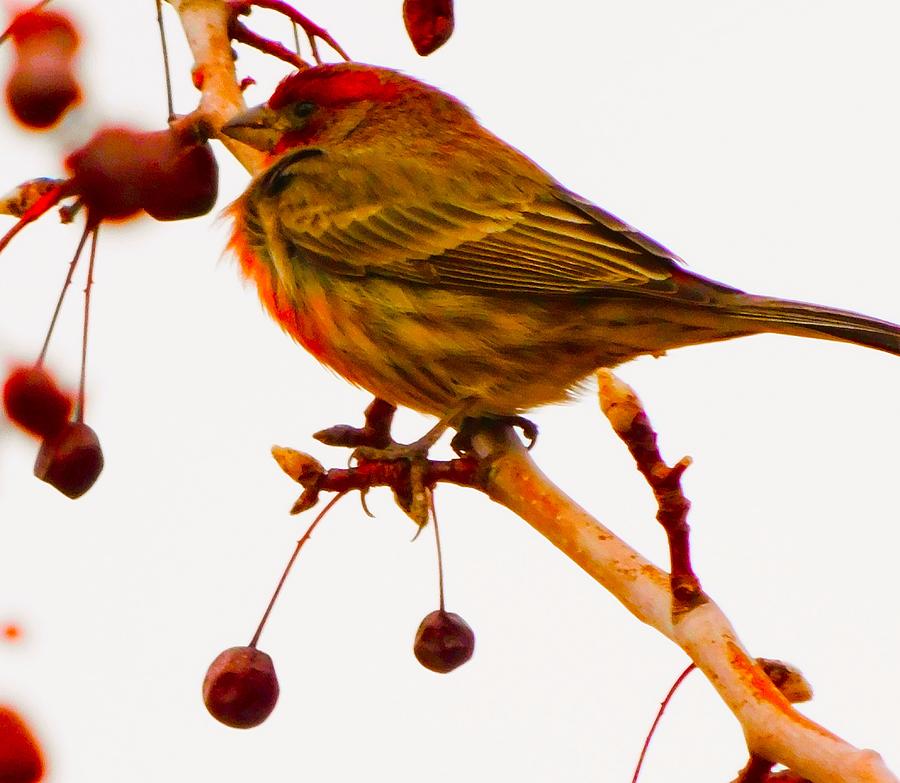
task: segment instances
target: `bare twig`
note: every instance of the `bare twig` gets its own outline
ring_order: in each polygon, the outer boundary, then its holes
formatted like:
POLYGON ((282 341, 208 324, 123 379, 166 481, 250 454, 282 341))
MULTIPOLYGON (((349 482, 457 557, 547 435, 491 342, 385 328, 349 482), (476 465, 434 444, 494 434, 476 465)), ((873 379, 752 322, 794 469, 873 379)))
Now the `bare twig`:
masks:
POLYGON ((676 691, 691 672, 697 667, 692 663, 678 676, 661 703, 653 722, 647 734, 638 759, 632 779, 632 783, 637 783, 650 744, 663 715, 676 691))
POLYGON ((276 41, 264 37, 252 31, 234 17, 228 31, 233 40, 249 46, 283 61, 298 69, 305 69, 310 66, 297 54, 276 41))
POLYGON ((167 121, 172 122, 175 116, 170 68, 167 43, 162 13, 162 0, 156 0, 157 23, 159 29, 165 81, 167 104, 167 121))
MULTIPOLYGON (((350 468, 326 470, 312 457, 290 448, 275 446, 272 450, 273 456, 285 472, 304 487, 304 491, 291 510, 292 514, 301 513, 317 504, 320 492, 333 492, 342 493, 352 490, 364 492, 375 486, 386 486, 391 488, 401 508, 409 510, 412 490, 410 461, 402 459, 390 461, 376 460, 360 460, 358 464, 350 468)), ((447 482, 470 487, 481 487, 483 479, 481 467, 477 459, 468 456, 447 461, 428 461, 422 477, 423 485, 430 489, 440 482, 447 482)))
POLYGON ((606 369, 597 372, 601 408, 616 432, 625 443, 635 460, 638 468, 654 493, 659 507, 657 518, 667 535, 670 553, 672 594, 675 600, 673 612, 685 611, 706 600, 691 563, 689 529, 687 518, 690 505, 681 488, 681 477, 692 461, 686 456, 670 468, 663 460, 657 445, 657 435, 633 390, 606 369))
POLYGON ((331 35, 323 28, 298 11, 291 5, 283 0, 228 0, 235 13, 245 15, 249 13, 252 7, 262 8, 272 10, 282 14, 301 27, 307 36, 315 62, 320 65, 322 61, 319 55, 316 39, 320 39, 328 45, 347 62, 351 59, 331 35))
POLYGON ((294 550, 286 565, 254 634, 248 646, 255 649, 276 601, 297 558, 304 544, 308 541, 315 529, 322 520, 345 493, 341 493, 334 496, 317 516, 297 542, 294 550))

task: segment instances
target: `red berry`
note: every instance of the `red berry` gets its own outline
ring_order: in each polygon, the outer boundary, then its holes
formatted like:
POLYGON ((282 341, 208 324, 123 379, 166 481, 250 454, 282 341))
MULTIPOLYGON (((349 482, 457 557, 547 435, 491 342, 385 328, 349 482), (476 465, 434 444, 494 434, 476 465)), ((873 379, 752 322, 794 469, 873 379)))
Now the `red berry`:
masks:
POLYGON ((3 388, 3 401, 8 418, 26 431, 41 438, 49 438, 67 424, 73 405, 73 399, 59 388, 52 377, 41 366, 17 367, 8 376, 3 388))
POLYGON ((5 783, 36 783, 43 777, 44 765, 39 745, 26 724, 16 711, 6 706, 0 706, 0 782, 5 783))
POLYGON ((454 28, 453 0, 404 0, 403 9, 404 22, 409 36, 417 53, 422 56, 427 56, 444 44, 450 37, 454 28))
POLYGON ((81 195, 93 219, 98 221, 104 219, 121 220, 135 215, 142 209, 147 182, 146 155, 150 134, 120 127, 108 127, 100 130, 82 147, 74 151, 66 158, 65 165, 72 175, 74 189, 81 195))
POLYGON ((150 216, 161 221, 188 219, 208 213, 214 207, 218 194, 218 165, 209 143, 182 142, 174 131, 163 131, 164 140, 158 154, 150 163, 143 206, 150 216))
POLYGON ((25 11, 15 18, 8 29, 16 47, 16 64, 11 77, 6 86, 6 96, 9 107, 16 118, 29 127, 41 129, 54 125, 68 108, 80 100, 81 94, 79 86, 74 76, 72 59, 78 45, 78 35, 71 21, 62 14, 38 9, 25 11))
POLYGON ((232 647, 220 653, 209 667, 203 683, 203 699, 207 709, 214 718, 228 726, 243 729, 255 727, 261 723, 270 715, 276 704, 279 693, 279 687, 272 660, 269 655, 252 647, 232 647))
POLYGON ((218 191, 218 168, 211 147, 199 137, 195 128, 172 128, 155 132, 140 132, 124 128, 109 127, 101 130, 85 145, 68 156, 66 165, 72 175, 72 186, 83 198, 94 220, 123 219, 133 216, 143 209, 158 220, 172 220, 196 217, 210 211, 216 202, 218 191))
POLYGON ((103 454, 96 434, 93 429, 82 422, 69 422, 57 434, 43 441, 34 466, 34 476, 50 484, 71 499, 76 499, 89 490, 96 481, 103 468, 104 462, 103 454))
POLYGON ((417 631, 413 648, 415 656, 422 665, 434 672, 447 673, 457 668, 469 660, 474 653, 475 637, 473 630, 458 614, 441 610, 436 610, 427 615, 421 623, 417 631))
POLYGON ((19 50, 25 47, 33 46, 51 50, 58 55, 71 58, 75 53, 79 43, 79 37, 74 25, 68 17, 58 12, 44 9, 28 9, 18 14, 9 25, 8 32, 19 50))
POLYGON ((66 110, 80 99, 80 89, 71 69, 70 62, 50 53, 41 53, 40 56, 20 57, 6 86, 6 98, 10 110, 19 121, 30 128, 44 129, 55 125, 66 110))

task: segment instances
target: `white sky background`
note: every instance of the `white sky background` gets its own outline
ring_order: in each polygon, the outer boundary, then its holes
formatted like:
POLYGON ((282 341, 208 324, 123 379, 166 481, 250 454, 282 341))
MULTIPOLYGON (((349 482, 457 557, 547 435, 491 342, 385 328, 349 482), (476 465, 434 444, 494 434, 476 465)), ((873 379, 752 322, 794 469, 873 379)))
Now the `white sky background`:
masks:
MULTIPOLYGON (((305 549, 260 642, 276 663, 283 695, 263 727, 240 733, 213 722, 199 699, 204 669, 221 649, 248 641, 293 544, 310 519, 286 515, 298 490, 267 456, 273 442, 301 448, 338 467, 346 457, 314 443, 309 433, 336 422, 357 423, 369 397, 323 369, 270 323, 229 260, 218 261, 227 229, 212 217, 170 226, 146 221, 102 232, 89 360, 88 420, 101 437, 108 465, 94 490, 74 504, 30 475, 36 444, 8 429, 0 429, 0 620, 23 625, 24 642, 0 645, 0 700, 15 703, 34 724, 48 749, 52 782, 220 781, 627 781, 658 703, 687 660, 679 650, 637 621, 526 524, 475 492, 441 487, 437 499, 444 539, 448 608, 463 614, 478 634, 474 660, 447 677, 422 670, 411 654, 412 633, 438 600, 431 531, 410 545, 413 528, 383 490, 371 493, 372 521, 351 497, 341 502, 305 549)), ((457 95, 491 128, 574 188, 686 257, 694 270, 748 290, 840 306, 898 321, 900 176, 896 2, 612 2, 459 0, 455 38, 434 56, 420 60, 404 37, 399 0, 308 0, 299 7, 333 33, 356 59, 404 69, 457 95)), ((754 654, 791 660, 805 672, 818 693, 805 712, 858 745, 878 748, 900 770, 897 579, 900 514, 896 502, 900 359, 854 346, 784 337, 756 337, 633 362, 620 371, 646 402, 668 458, 695 457, 687 476, 696 569, 754 654)), ((165 113, 153 3, 67 2, 84 29, 81 69, 90 102, 78 121, 54 136, 28 135, 0 121, 1 190, 33 176, 58 174, 61 150, 105 119, 161 128, 165 113)), ((589 395, 577 403, 534 412, 542 433, 533 457, 563 488, 642 552, 664 565, 666 552, 649 493, 589 395)), ((48 218, 19 237, 0 260, 0 356, 31 359, 38 348, 78 232, 48 218)), ((694 673, 673 703, 648 758, 644 781, 728 781, 746 760, 739 729, 701 676, 694 673)), ((74 287, 49 358, 70 385, 76 384, 81 302, 74 287)), ((168 15, 179 111, 195 105, 186 50, 173 13, 168 15)), ((262 102, 284 70, 241 47, 240 72, 258 79, 247 101, 262 102)), ((221 208, 245 187, 246 175, 222 154, 221 208)), ((413 439, 431 422, 405 413, 397 434, 413 439)), ((256 12, 249 22, 289 41, 289 28, 256 12)))

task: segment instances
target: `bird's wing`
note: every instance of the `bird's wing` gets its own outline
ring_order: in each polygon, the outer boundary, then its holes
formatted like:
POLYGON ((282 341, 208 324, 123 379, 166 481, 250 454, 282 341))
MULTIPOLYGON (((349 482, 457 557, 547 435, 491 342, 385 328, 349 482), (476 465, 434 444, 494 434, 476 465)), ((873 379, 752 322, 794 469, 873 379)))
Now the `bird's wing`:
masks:
POLYGON ((297 163, 299 179, 271 202, 281 232, 299 263, 313 263, 339 274, 386 277, 480 293, 580 296, 607 295, 615 291, 662 295, 707 301, 714 290, 731 290, 684 271, 670 251, 608 213, 573 194, 550 179, 524 178, 515 179, 483 172, 479 177, 461 180, 446 177, 439 188, 416 169, 416 161, 404 162, 402 175, 389 182, 372 182, 373 174, 358 166, 335 167, 324 160, 307 156, 297 163), (359 194, 372 193, 360 203, 359 194))

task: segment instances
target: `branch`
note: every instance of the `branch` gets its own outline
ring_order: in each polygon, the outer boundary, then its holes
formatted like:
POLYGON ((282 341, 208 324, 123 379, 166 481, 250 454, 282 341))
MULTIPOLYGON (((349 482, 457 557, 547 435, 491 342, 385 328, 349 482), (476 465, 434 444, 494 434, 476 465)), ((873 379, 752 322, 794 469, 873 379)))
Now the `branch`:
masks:
POLYGON ((225 122, 246 108, 242 93, 236 77, 233 55, 228 31, 232 11, 223 0, 168 0, 180 17, 187 41, 194 57, 192 72, 194 83, 201 92, 199 111, 204 114, 216 131, 217 137, 242 165, 252 174, 258 173, 264 166, 265 156, 260 152, 221 135, 217 132, 225 122))
POLYGON ((498 429, 481 432, 472 439, 477 454, 488 466, 485 493, 520 516, 615 596, 635 617, 659 631, 682 648, 709 680, 740 723, 751 753, 784 765, 813 783, 899 783, 877 752, 854 747, 796 711, 743 646, 724 613, 711 599, 673 617, 669 574, 651 563, 568 497, 542 473, 510 429, 498 429))

